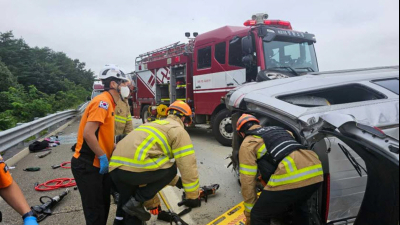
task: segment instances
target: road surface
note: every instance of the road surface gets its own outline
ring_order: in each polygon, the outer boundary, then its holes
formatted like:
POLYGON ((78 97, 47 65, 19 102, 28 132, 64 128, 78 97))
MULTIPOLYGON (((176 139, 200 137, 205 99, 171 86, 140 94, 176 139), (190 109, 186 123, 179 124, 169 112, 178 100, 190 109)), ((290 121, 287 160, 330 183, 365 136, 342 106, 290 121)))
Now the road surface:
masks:
MULTIPOLYGON (((207 224, 214 219, 242 201, 240 189, 231 169, 226 168, 229 163, 225 158, 230 154, 231 149, 226 147, 222 147, 214 138, 210 131, 202 129, 193 129, 189 131, 195 147, 200 176, 201 185, 220 184, 221 188, 217 196, 210 198, 208 203, 203 203, 201 208, 195 209, 188 215, 182 218, 191 225, 194 224, 203 225, 207 224)), ((73 154, 71 147, 76 141, 76 135, 78 128, 79 120, 77 120, 60 133, 61 145, 53 149, 51 154, 43 159, 39 159, 35 154, 30 154, 15 165, 15 169, 11 171, 15 181, 19 184, 25 195, 30 205, 36 205, 40 204, 39 199, 42 196, 49 196, 53 197, 62 193, 64 190, 58 190, 42 193, 34 190, 34 184, 37 182, 42 183, 57 178, 73 178, 72 174, 70 170, 61 168, 54 170, 50 166, 70 161, 73 154), (24 172, 23 169, 28 167, 41 167, 41 171, 37 172, 24 172)), ((80 198, 80 194, 72 188, 71 193, 54 209, 54 214, 41 223, 41 225, 70 225, 72 224, 81 225, 85 224, 80 198)), ((0 208, 3 213, 3 225, 17 225, 22 224, 21 217, 0 199, 0 208)), ((179 212, 185 209, 175 206, 180 200, 182 192, 175 188, 168 188, 165 192, 175 211, 179 212)), ((108 224, 112 225, 115 214, 115 210, 116 206, 112 204, 108 224)), ((148 224, 152 225, 169 224, 152 219, 148 224)), ((133 125, 139 126, 141 122, 136 120, 133 125)))

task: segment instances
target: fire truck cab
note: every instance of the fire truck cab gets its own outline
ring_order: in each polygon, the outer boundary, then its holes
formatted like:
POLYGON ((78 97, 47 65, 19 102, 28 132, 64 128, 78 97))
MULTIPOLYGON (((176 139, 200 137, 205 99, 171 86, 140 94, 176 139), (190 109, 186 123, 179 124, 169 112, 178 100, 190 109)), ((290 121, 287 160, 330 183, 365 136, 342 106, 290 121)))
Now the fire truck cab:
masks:
POLYGON ((185 101, 192 107, 195 114, 195 125, 204 124, 212 128, 215 137, 222 145, 232 145, 233 129, 230 113, 222 100, 228 92, 237 87, 247 83, 256 81, 257 75, 261 72, 269 71, 291 77, 319 71, 314 45, 316 39, 314 35, 306 32, 298 32, 293 30, 290 22, 275 20, 267 20, 268 16, 264 14, 257 14, 250 20, 246 21, 242 27, 226 26, 191 38, 187 44, 178 43, 140 55, 136 60, 136 80, 137 87, 133 103, 134 117, 142 118, 144 122, 165 116, 165 111, 167 106, 177 100, 185 101))

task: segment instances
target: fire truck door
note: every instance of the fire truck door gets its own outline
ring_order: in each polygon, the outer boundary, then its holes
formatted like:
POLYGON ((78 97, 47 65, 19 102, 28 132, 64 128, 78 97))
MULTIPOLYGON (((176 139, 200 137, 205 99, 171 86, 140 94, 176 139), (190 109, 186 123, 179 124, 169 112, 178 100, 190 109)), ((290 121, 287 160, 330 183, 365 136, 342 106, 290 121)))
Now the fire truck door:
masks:
POLYGON ((227 71, 225 75, 226 82, 226 86, 229 88, 230 87, 236 87, 241 85, 246 82, 246 69, 238 69, 240 70, 227 71))

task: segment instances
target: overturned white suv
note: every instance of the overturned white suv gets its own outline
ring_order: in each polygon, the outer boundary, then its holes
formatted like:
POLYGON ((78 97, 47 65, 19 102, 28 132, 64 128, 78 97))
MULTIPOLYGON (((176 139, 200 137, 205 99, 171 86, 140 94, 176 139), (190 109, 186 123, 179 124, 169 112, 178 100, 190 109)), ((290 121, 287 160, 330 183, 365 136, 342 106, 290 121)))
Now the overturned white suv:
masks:
MULTIPOLYGON (((261 71, 258 78, 259 82, 246 84, 231 91, 224 100, 228 108, 232 113, 232 123, 236 124, 239 117, 244 113, 249 113, 258 117, 264 126, 281 126, 293 132, 298 141, 312 149, 319 155, 324 167, 325 179, 325 185, 320 191, 310 202, 310 210, 316 211, 320 218, 314 218, 314 224, 346 224, 357 219, 356 224, 378 224, 393 225, 398 224, 399 216, 399 148, 398 144, 399 136, 399 67, 390 67, 318 73, 301 76, 291 76, 272 71, 261 71), (353 118, 350 126, 348 117, 353 118)), ((238 153, 241 139, 235 134, 233 142, 232 162, 235 170, 238 171, 238 153)))

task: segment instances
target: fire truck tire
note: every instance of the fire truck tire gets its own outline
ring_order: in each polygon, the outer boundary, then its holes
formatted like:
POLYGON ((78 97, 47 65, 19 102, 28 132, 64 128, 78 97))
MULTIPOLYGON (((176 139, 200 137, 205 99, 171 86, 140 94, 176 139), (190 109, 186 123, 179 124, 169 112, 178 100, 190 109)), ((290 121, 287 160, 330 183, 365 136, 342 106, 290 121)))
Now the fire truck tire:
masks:
POLYGON ((143 107, 141 114, 141 116, 143 124, 147 123, 148 122, 147 120, 149 116, 149 112, 148 111, 150 106, 148 105, 147 105, 143 107))
POLYGON ((232 146, 233 130, 231 115, 232 115, 230 111, 228 109, 224 109, 218 113, 215 117, 213 121, 213 131, 214 135, 219 143, 225 146, 232 146))

